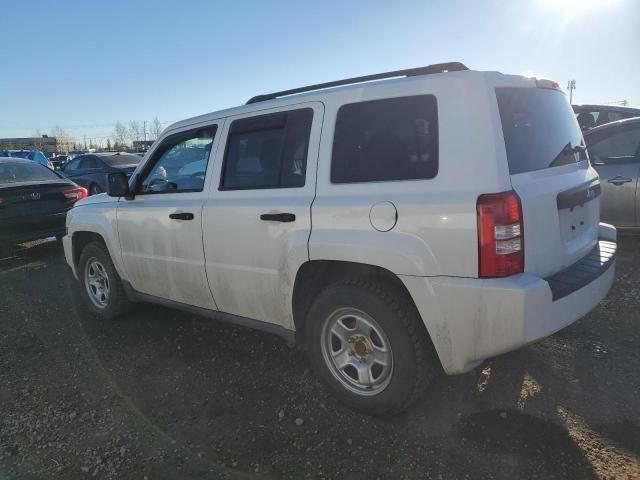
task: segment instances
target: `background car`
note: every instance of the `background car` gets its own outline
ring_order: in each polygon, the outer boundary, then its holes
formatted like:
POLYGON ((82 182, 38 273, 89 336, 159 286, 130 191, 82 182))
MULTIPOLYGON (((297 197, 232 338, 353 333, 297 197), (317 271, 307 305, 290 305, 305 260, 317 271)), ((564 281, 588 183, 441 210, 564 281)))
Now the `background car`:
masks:
POLYGON ((64 165, 69 161, 69 156, 65 155, 57 155, 49 159, 54 166, 56 170, 57 169, 61 170, 64 165))
POLYGON ((22 158, 34 161, 43 165, 51 169, 54 169, 54 165, 46 156, 43 152, 36 150, 7 150, 0 153, 1 156, 6 157, 22 158))
POLYGON ((6 157, 0 157, 0 245, 13 245, 24 242, 54 236, 60 239, 65 233, 66 212, 79 200, 87 196, 87 191, 52 170, 30 160, 6 157))
POLYGON ((583 131, 618 120, 640 116, 640 109, 629 107, 605 105, 588 105, 572 105, 573 109, 577 116, 578 123, 583 131))
POLYGON ((601 210, 601 218, 603 222, 610 223, 628 233, 640 233, 640 197, 637 191, 638 179, 640 171, 640 116, 607 124, 591 129, 584 133, 585 140, 592 165, 599 173, 602 191, 601 210))
POLYGON ((80 155, 67 163, 63 167, 64 175, 88 190, 90 196, 96 194, 106 191, 107 174, 117 172, 123 172, 129 175, 133 172, 142 158, 137 155, 117 152, 105 152, 80 155))

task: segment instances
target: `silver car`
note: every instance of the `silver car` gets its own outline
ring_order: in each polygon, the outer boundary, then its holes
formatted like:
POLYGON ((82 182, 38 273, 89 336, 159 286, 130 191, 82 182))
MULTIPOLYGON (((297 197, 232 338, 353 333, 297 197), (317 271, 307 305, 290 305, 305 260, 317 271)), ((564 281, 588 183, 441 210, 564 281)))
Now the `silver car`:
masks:
POLYGON ((602 191, 601 212, 601 221, 609 223, 629 233, 640 233, 640 192, 638 192, 638 179, 640 171, 640 116, 610 123, 592 129, 584 133, 585 140, 592 165, 599 172, 602 191))

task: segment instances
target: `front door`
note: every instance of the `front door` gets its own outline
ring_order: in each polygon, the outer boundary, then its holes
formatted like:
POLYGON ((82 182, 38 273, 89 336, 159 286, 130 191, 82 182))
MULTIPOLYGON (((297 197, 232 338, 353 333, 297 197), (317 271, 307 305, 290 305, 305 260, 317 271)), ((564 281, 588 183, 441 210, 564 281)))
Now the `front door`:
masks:
POLYGON ((220 149, 216 169, 215 183, 204 206, 203 225, 207 275, 220 310, 232 314, 292 328, 292 316, 290 298, 297 267, 308 259, 308 240, 311 230, 310 208, 315 194, 315 179, 323 109, 321 103, 308 103, 228 118, 222 137, 227 147, 220 149))
POLYGON ((210 152, 215 150, 217 125, 209 125, 169 135, 159 143, 139 173, 131 181, 136 197, 132 200, 121 199, 117 211, 118 231, 123 264, 133 289, 141 293, 190 305, 210 309, 216 309, 216 305, 208 285, 204 265, 204 256, 202 238, 202 207, 204 203, 206 178, 211 169, 209 164, 210 152))
POLYGON ((594 167, 599 172, 602 189, 601 214, 601 220, 619 227, 638 227, 638 203, 637 190, 638 176, 640 169, 639 157, 640 149, 640 124, 618 126, 598 132, 594 132, 593 137, 587 135, 587 140, 590 159, 594 167))

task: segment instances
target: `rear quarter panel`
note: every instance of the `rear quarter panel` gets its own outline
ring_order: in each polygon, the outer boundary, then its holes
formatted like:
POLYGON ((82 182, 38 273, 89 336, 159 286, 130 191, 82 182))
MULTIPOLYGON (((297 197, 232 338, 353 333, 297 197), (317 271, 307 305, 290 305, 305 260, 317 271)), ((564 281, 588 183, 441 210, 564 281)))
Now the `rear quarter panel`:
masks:
POLYGON ((309 244, 310 260, 328 259, 352 261, 383 267, 397 274, 424 276, 446 275, 469 277, 477 276, 477 234, 475 206, 478 194, 508 190, 510 186, 508 172, 497 165, 496 134, 500 120, 492 111, 492 90, 488 89, 481 73, 476 72, 460 72, 407 79, 345 90, 326 99, 326 113, 318 168, 317 195, 312 207, 313 226, 309 244), (375 99, 416 95, 434 94, 438 107, 439 150, 439 171, 433 179, 345 184, 331 184, 330 173, 335 121, 339 108, 344 104, 375 99), (398 211, 397 223, 390 231, 380 232, 373 228, 369 218, 371 207, 378 202, 392 202, 398 211))

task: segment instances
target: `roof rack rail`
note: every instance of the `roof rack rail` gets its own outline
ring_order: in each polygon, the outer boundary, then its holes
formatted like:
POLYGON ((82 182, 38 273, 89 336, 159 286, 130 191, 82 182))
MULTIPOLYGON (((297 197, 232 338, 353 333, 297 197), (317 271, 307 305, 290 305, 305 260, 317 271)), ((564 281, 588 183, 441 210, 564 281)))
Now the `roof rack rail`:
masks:
POLYGON ((339 86, 397 77, 407 77, 447 72, 468 70, 470 69, 460 62, 448 62, 410 69, 400 70, 364 76, 356 77, 324 83, 307 86, 273 93, 254 96, 246 104, 250 104, 295 94, 312 91, 339 86))

